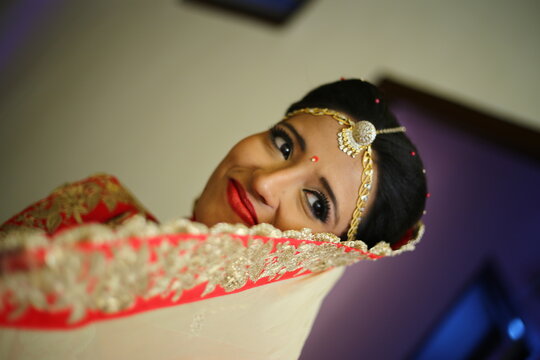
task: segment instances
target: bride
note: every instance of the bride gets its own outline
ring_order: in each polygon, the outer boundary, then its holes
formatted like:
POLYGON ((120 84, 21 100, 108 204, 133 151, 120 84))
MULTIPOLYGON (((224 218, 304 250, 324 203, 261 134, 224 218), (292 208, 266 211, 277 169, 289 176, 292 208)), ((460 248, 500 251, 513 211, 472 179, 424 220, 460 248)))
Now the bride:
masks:
POLYGON ((113 176, 101 175, 61 187, 0 226, 0 263, 3 272, 0 284, 0 357, 21 359, 50 354, 50 358, 85 358, 290 359, 298 357, 322 299, 340 277, 344 267, 361 259, 374 259, 412 249, 424 231, 420 219, 427 199, 426 182, 420 155, 390 111, 376 86, 360 80, 343 80, 318 87, 287 109, 285 117, 269 130, 247 137, 234 146, 214 171, 194 206, 192 221, 177 220, 161 225, 113 176))
POLYGON ((269 223, 280 229, 297 229, 308 227, 317 232, 328 232, 349 240, 361 239, 369 245, 384 241, 393 244, 400 240, 408 230, 413 229, 423 212, 426 195, 426 185, 422 163, 415 148, 386 106, 375 86, 359 80, 345 80, 322 86, 312 91, 288 109, 286 117, 268 131, 250 136, 234 146, 213 173, 195 207, 195 219, 209 225, 224 222, 248 224, 269 223), (357 136, 365 136, 367 141, 358 143, 357 136), (372 138, 374 144, 366 146, 372 138), (356 211, 358 218, 351 215, 356 211))

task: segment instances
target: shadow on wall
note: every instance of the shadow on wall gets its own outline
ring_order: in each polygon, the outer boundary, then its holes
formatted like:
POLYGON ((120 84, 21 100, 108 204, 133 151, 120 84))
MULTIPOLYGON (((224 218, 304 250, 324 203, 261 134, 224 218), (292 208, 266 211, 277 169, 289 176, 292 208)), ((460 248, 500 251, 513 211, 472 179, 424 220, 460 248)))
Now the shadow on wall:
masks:
MULTIPOLYGON (((371 263, 363 262, 350 268, 325 302, 300 359, 401 359, 411 355, 441 321, 465 295, 464 287, 476 277, 481 266, 489 259, 502 275, 496 279, 508 287, 510 302, 514 303, 527 331, 525 335, 532 352, 540 350, 540 297, 537 296, 540 253, 538 222, 540 218, 540 134, 511 124, 507 122, 386 79, 381 85, 392 105, 392 109, 418 147, 426 168, 430 193, 425 218, 426 234, 415 252, 371 263)), ((457 353, 446 353, 449 359, 460 358, 457 353)))

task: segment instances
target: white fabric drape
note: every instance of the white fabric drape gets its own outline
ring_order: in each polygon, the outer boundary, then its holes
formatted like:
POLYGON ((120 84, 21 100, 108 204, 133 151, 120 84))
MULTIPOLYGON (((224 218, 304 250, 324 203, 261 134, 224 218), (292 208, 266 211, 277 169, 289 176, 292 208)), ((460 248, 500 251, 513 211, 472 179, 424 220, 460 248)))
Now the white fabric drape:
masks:
POLYGON ((37 359, 47 360, 72 359, 82 360, 109 359, 127 359, 132 360, 145 359, 176 359, 218 360, 297 359, 323 299, 345 270, 341 267, 318 274, 313 274, 274 283, 233 294, 134 315, 128 317, 94 323, 79 329, 51 331, 41 330, 0 329, 0 358, 16 360, 37 359))

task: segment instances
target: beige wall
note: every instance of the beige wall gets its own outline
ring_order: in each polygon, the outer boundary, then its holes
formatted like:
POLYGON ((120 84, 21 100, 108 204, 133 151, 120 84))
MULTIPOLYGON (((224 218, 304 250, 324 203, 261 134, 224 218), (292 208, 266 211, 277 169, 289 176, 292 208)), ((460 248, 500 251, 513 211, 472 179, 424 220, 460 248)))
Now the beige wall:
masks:
MULTIPOLYGON (((527 126, 540 130, 540 40, 539 1, 391 1, 315 0, 286 28, 278 29, 247 20, 176 1, 138 0, 62 0, 40 13, 22 46, 11 56, 9 65, 0 72, 0 159, 2 166, 0 181, 0 221, 47 193, 57 185, 101 170, 115 174, 161 219, 189 214, 191 203, 213 168, 234 141, 250 133, 264 129, 279 118, 287 105, 313 86, 345 76, 376 80, 381 74, 389 74, 494 113, 513 117, 527 126)), ((27 0, 16 4, 33 3, 27 0)))

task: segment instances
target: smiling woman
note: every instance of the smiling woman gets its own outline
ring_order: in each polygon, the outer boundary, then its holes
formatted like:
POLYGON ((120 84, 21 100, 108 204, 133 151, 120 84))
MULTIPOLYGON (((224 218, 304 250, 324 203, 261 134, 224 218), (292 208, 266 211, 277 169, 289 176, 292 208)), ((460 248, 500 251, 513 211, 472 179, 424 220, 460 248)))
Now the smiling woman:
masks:
POLYGON ((426 198, 426 184, 419 153, 387 108, 384 100, 374 85, 358 80, 345 80, 321 86, 290 107, 283 119, 266 131, 248 137, 234 145, 212 174, 195 205, 193 222, 183 219, 161 224, 113 177, 101 174, 61 187, 15 216, 0 227, 0 322, 0 358, 23 359, 39 357, 45 347, 52 358, 118 358, 145 359, 150 358, 297 359, 322 300, 343 272, 343 267, 363 259, 375 259, 413 249, 424 231, 420 221, 426 198))
POLYGON ((334 120, 324 117, 312 119, 312 115, 303 114, 279 123, 269 131, 253 135, 235 145, 213 173, 195 207, 195 219, 209 225, 224 221, 232 223, 241 222, 251 225, 258 223, 269 223, 280 229, 300 229, 306 227, 318 232, 327 232, 338 234, 345 232, 350 221, 348 214, 353 214, 355 200, 350 197, 350 189, 360 187, 361 159, 351 159, 338 149, 336 138, 327 134, 337 134, 340 126, 334 120), (320 160, 316 162, 311 161, 312 156, 317 156, 320 160))
POLYGON ((280 229, 300 229, 306 226, 317 232, 329 232, 348 240, 362 240, 371 246, 383 241, 394 245, 416 228, 423 211, 427 192, 423 166, 418 152, 390 112, 375 86, 361 80, 344 80, 318 87, 289 108, 285 117, 268 131, 247 137, 234 146, 215 170, 195 206, 194 213, 196 220, 210 226, 220 222, 241 222, 250 226, 260 223, 269 223, 280 229), (362 130, 368 135, 367 141, 362 143, 362 130))

